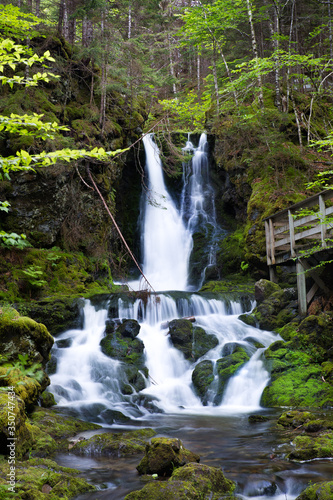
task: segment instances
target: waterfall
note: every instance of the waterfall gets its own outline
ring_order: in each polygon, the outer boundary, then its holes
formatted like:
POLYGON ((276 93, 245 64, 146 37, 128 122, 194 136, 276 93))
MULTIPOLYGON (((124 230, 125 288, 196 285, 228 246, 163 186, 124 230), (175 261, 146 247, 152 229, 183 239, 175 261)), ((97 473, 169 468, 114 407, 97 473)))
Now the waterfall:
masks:
MULTIPOLYGON (((214 251, 214 237, 219 231, 216 219, 213 191, 210 185, 207 155, 207 137, 203 133, 197 148, 188 140, 184 150, 193 152, 192 162, 184 164, 183 186, 178 209, 165 185, 159 151, 152 135, 145 136, 143 140, 146 153, 146 167, 148 178, 148 192, 141 217, 143 249, 143 271, 154 288, 165 293, 153 294, 145 300, 122 295, 118 300, 117 311, 112 306, 113 316, 108 311, 108 305, 98 311, 87 301, 84 308, 85 324, 82 330, 71 330, 58 337, 53 355, 57 363, 56 373, 51 376, 51 389, 59 405, 67 406, 84 415, 94 415, 93 420, 101 421, 108 411, 116 409, 133 418, 141 417, 148 411, 140 405, 141 396, 153 398, 156 410, 169 413, 186 412, 216 414, 235 410, 239 412, 259 409, 261 393, 269 380, 269 375, 264 366, 262 359, 263 349, 280 337, 273 333, 261 331, 240 321, 237 316, 253 307, 219 297, 207 297, 193 290, 193 286, 189 282, 189 265, 194 236, 197 232, 206 233, 209 257, 207 265, 211 264, 214 251), (106 319, 135 319, 141 324, 138 338, 144 343, 145 361, 150 376, 145 379, 145 387, 138 392, 133 387, 132 394, 122 393, 121 384, 130 386, 123 363, 108 357, 102 353, 99 342, 103 339, 106 319), (175 348, 170 337, 168 324, 172 319, 193 317, 196 327, 201 327, 207 334, 215 337, 217 344, 197 359, 186 359, 181 351, 175 348), (238 346, 242 347, 251 358, 230 380, 218 402, 216 398, 216 390, 219 383, 218 362, 224 356, 227 343, 231 350, 238 346), (214 379, 210 385, 205 407, 196 393, 192 380, 193 371, 197 364, 209 359, 214 367, 214 379), (265 347, 255 348, 256 343, 265 347)), ((139 282, 130 285, 141 288, 139 282)))
POLYGON ((185 290, 187 286, 188 265, 192 244, 191 232, 186 227, 182 218, 165 186, 163 175, 163 171, 158 148, 151 135, 146 135, 143 139, 146 155, 146 166, 148 177, 148 194, 144 209, 144 216, 142 232, 143 248, 143 272, 155 290, 185 290))

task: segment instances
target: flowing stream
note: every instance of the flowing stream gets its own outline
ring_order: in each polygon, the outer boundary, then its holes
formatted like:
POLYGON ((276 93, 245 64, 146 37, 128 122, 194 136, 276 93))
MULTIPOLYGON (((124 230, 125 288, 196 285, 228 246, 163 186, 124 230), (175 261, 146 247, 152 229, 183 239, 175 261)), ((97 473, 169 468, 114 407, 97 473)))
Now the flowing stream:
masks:
MULTIPOLYGON (((58 336, 52 354, 57 369, 51 377, 50 390, 55 396, 59 408, 83 419, 99 423, 116 433, 117 427, 110 418, 110 412, 120 412, 131 420, 120 427, 154 427, 160 435, 180 437, 188 448, 202 455, 201 461, 209 465, 222 466, 226 474, 238 483, 239 492, 246 498, 293 500, 306 485, 308 478, 319 474, 315 467, 291 465, 286 461, 273 464, 270 455, 273 448, 280 445, 272 442, 274 434, 268 430, 272 424, 266 423, 254 428, 248 424, 248 415, 259 411, 272 416, 275 411, 260 408, 260 398, 269 378, 262 356, 264 349, 280 337, 274 333, 260 330, 239 321, 238 316, 254 307, 251 300, 202 294, 195 292, 189 269, 194 234, 200 230, 207 238, 206 259, 196 287, 203 281, 205 268, 214 264, 217 236, 221 231, 216 222, 213 190, 210 185, 207 155, 207 137, 203 134, 196 149, 188 138, 184 151, 193 151, 192 163, 184 164, 183 187, 179 200, 173 199, 165 186, 159 151, 151 135, 144 137, 149 192, 140 218, 143 250, 143 272, 157 292, 146 298, 131 299, 125 294, 107 299, 102 296, 98 305, 86 301, 83 310, 83 328, 64 332, 58 336), (149 374, 142 372, 143 388, 126 395, 121 389, 123 384, 129 384, 122 363, 103 354, 99 344, 104 335, 107 321, 120 321, 124 319, 136 319, 140 324, 139 338, 144 343, 145 361, 149 374), (208 334, 217 337, 218 344, 196 360, 187 360, 179 350, 175 349, 168 334, 170 320, 189 317, 208 334), (217 397, 218 380, 217 361, 233 351, 236 345, 243 347, 251 359, 229 380, 221 398, 217 397), (213 363, 215 379, 211 382, 204 405, 193 387, 192 374, 196 364, 209 359, 213 363)), ((118 461, 85 459, 66 454, 57 457, 59 463, 85 470, 85 475, 95 482, 107 484, 107 490, 83 495, 79 499, 98 498, 120 499, 130 491, 142 487, 135 472, 136 461, 126 459, 118 461)), ((132 288, 140 289, 143 284, 139 281, 129 283, 132 288)))

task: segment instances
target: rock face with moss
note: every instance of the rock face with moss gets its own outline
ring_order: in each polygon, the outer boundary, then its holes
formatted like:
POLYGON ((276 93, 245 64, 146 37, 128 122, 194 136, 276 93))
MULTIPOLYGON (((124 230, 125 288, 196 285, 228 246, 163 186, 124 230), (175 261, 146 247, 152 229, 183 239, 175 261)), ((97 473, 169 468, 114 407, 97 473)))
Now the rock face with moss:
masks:
POLYGON ((219 340, 213 335, 207 334, 203 328, 196 326, 188 319, 174 319, 169 324, 169 333, 173 346, 181 351, 186 359, 191 361, 195 361, 206 353, 211 349, 217 346, 219 340))
POLYGON ((185 448, 180 440, 175 438, 152 438, 151 443, 146 445, 145 455, 137 467, 139 474, 157 474, 160 476, 170 476, 174 468, 182 467, 184 465, 190 462, 199 462, 200 458, 197 454, 193 453, 185 448))

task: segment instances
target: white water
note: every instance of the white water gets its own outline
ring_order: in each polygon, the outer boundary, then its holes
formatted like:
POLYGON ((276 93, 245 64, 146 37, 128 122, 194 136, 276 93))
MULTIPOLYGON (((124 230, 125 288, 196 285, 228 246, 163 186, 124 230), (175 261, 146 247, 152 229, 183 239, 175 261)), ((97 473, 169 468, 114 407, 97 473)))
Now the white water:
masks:
POLYGON ((189 258, 192 246, 192 234, 186 227, 182 218, 165 186, 162 167, 158 148, 151 135, 147 135, 143 138, 146 154, 146 167, 148 175, 148 181, 149 196, 146 201, 142 234, 143 244, 143 272, 155 290, 186 290, 187 286, 188 266, 189 258))

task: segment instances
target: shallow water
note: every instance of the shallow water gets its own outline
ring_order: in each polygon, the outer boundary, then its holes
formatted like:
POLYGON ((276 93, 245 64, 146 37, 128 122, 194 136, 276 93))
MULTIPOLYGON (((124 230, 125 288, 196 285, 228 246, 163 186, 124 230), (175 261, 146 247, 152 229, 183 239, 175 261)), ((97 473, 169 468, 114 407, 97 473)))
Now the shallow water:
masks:
MULTIPOLYGON (((237 491, 244 499, 261 500, 294 500, 306 487, 311 480, 312 483, 332 479, 333 464, 331 460, 318 460, 305 463, 290 463, 285 456, 291 446, 287 443, 285 430, 275 430, 276 418, 280 415, 281 410, 261 410, 260 414, 268 416, 269 420, 263 423, 249 423, 247 414, 217 416, 205 415, 154 415, 140 422, 136 421, 131 428, 146 427, 153 427, 159 436, 175 437, 181 439, 185 447, 200 455, 202 464, 223 468, 224 475, 237 483, 237 491)), ((137 473, 136 468, 142 456, 116 459, 82 457, 69 453, 56 456, 56 460, 60 465, 73 467, 83 471, 84 477, 101 488, 107 488, 78 496, 77 500, 100 499, 121 500, 131 491, 142 488, 145 484, 137 473)), ((125 431, 128 427, 114 427, 104 431, 116 432, 125 431)), ((84 435, 90 436, 91 432, 84 435)))

